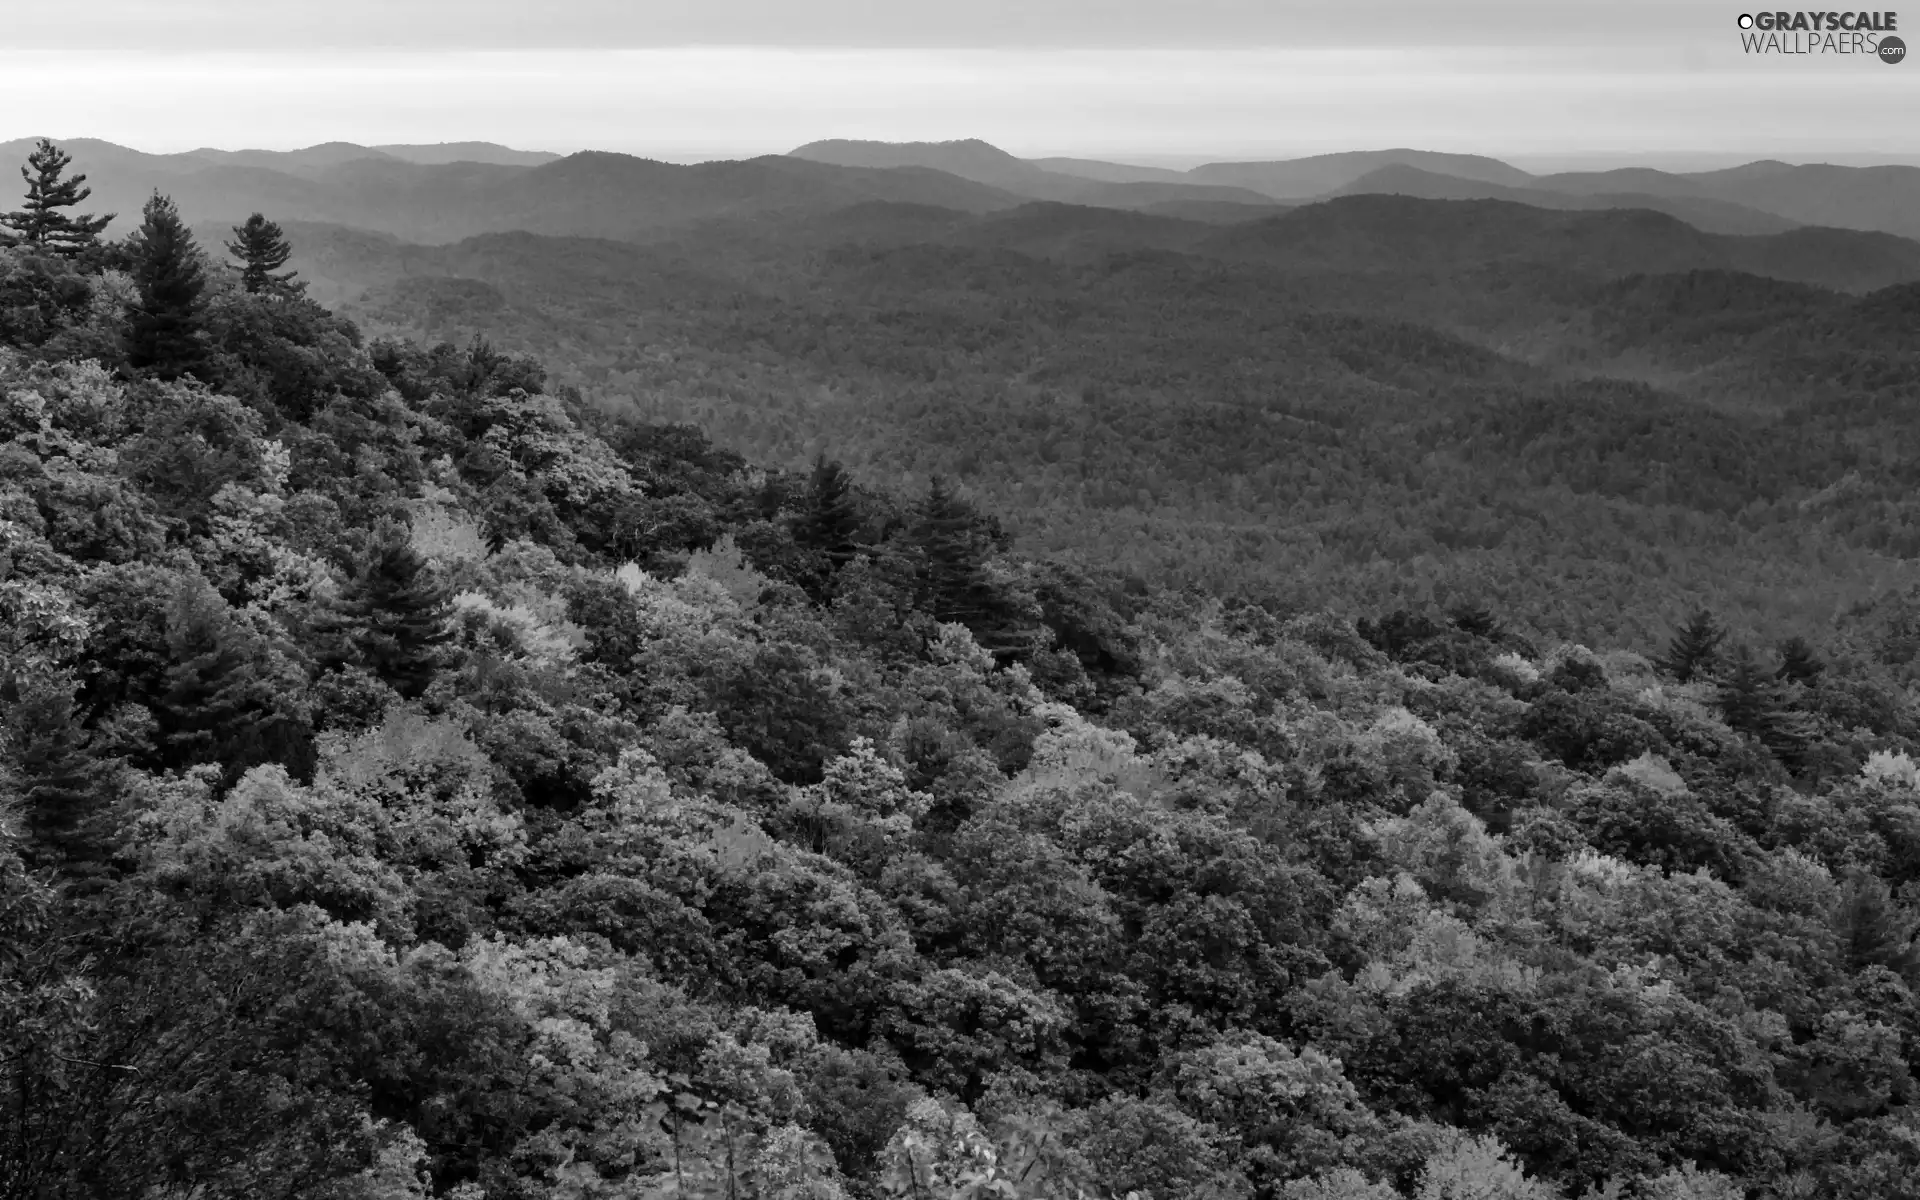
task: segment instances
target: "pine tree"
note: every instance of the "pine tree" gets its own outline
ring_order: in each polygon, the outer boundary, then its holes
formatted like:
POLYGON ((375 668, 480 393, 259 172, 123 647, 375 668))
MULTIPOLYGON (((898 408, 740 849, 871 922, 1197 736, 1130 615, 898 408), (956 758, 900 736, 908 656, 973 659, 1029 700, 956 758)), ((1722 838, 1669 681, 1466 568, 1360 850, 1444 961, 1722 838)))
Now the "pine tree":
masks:
POLYGON ((165 672, 165 689, 158 709, 166 762, 175 767, 196 763, 220 763, 230 782, 251 766, 272 760, 299 767, 310 751, 311 731, 298 702, 301 673, 250 624, 236 618, 225 602, 206 582, 196 580, 176 594, 167 619, 167 643, 172 662, 165 672))
POLYGON ((336 603, 333 613, 322 622, 322 632, 335 635, 334 663, 357 661, 408 699, 419 697, 431 683, 437 668, 439 648, 449 640, 450 593, 412 545, 407 527, 389 523, 376 528, 362 565, 336 603))
POLYGON ((801 545, 822 552, 834 572, 847 565, 859 553, 863 522, 854 493, 852 479, 839 462, 827 460, 823 455, 818 457, 794 527, 795 540, 801 545))
POLYGON ((1032 651, 1044 632, 1035 615, 1022 614, 1017 603, 996 584, 988 572, 988 561, 1003 544, 1004 535, 995 522, 979 513, 940 477, 933 477, 927 497, 919 504, 911 540, 920 553, 926 606, 937 621, 966 625, 978 644, 1002 658, 1032 651))
POLYGON ((78 720, 73 680, 50 673, 17 670, 0 682, 0 744, 6 745, 9 771, 0 767, 0 779, 13 784, 21 802, 34 856, 39 861, 72 863, 99 857, 103 839, 94 824, 104 806, 97 783, 99 766, 88 752, 89 737, 78 720))
POLYGON ((1793 710, 1784 684, 1762 665, 1747 646, 1741 645, 1734 652, 1718 684, 1716 702, 1727 726, 1737 732, 1753 737, 1783 761, 1791 765, 1798 764, 1803 756, 1811 731, 1804 715, 1793 710))
POLYGON ((1718 660, 1720 647, 1727 634, 1708 609, 1702 608, 1695 613, 1672 640, 1666 653, 1657 660, 1656 665, 1684 684, 1709 674, 1718 660))
POLYGON ((203 367, 205 355, 201 333, 203 292, 206 284, 204 256, 169 198, 156 192, 143 209, 144 223, 129 239, 128 252, 137 298, 128 311, 128 365, 170 379, 203 367))
POLYGON ((254 212, 243 226, 232 227, 237 240, 225 244, 230 254, 242 263, 241 279, 246 292, 291 295, 304 291, 306 284, 293 282, 298 272, 280 270, 291 256, 292 250, 279 225, 254 212))
POLYGON ((1731 656, 1717 689, 1716 702, 1728 727, 1738 732, 1759 735, 1769 727, 1784 705, 1779 684, 1772 674, 1764 669, 1747 646, 1739 645, 1731 656))
POLYGON ((1796 635, 1779 644, 1778 653, 1781 661, 1775 676, 1784 681, 1809 685, 1817 681, 1825 670, 1825 664, 1819 660, 1813 647, 1803 638, 1796 635))
POLYGON ((98 234, 114 219, 115 213, 100 218, 89 215, 73 217, 60 210, 76 206, 91 195, 91 189, 82 186, 88 178, 83 174, 61 178, 72 159, 47 139, 41 139, 20 172, 29 185, 23 208, 0 219, 13 235, 7 240, 73 258, 98 245, 98 234))
POLYGON ((978 529, 978 518, 972 506, 950 488, 944 478, 936 476, 930 481, 929 493, 920 506, 915 538, 925 557, 931 611, 937 620, 975 626, 983 620, 990 606, 990 590, 984 574, 985 555, 978 529))

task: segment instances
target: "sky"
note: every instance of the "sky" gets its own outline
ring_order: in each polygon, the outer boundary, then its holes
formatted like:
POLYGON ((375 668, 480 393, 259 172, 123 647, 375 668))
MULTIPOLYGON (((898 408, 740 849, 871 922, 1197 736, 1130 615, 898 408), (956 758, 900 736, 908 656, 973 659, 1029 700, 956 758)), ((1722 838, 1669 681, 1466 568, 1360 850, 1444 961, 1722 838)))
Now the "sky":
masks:
MULTIPOLYGON (((933 5, 910 0, 442 0, 89 0, 84 22, 57 5, 17 5, 0 36, 0 137, 96 137, 156 153, 201 147, 289 149, 334 139, 369 144, 482 140, 561 153, 593 148, 681 159, 776 153, 821 137, 927 140, 980 137, 1022 156, 1061 154, 1162 163, 1402 147, 1489 154, 1536 166, 1779 157, 1800 161, 1920 161, 1920 61, 1888 66, 1870 55, 1749 55, 1742 50, 1738 0, 1634 0, 1577 4, 1558 0, 1333 0, 979 0, 933 5)), ((1920 7, 1907 34, 1920 43, 1920 7)))

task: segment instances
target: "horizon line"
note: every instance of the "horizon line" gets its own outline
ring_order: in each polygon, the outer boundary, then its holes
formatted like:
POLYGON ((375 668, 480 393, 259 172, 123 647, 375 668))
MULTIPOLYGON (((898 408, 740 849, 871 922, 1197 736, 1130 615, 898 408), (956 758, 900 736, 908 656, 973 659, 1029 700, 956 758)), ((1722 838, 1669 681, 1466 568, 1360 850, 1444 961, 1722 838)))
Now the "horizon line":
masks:
POLYGON ((542 147, 518 146, 480 136, 446 137, 434 140, 359 142, 345 136, 296 146, 255 146, 227 147, 203 143, 183 149, 146 149, 85 134, 62 137, 38 133, 0 138, 0 145, 46 138, 60 145, 93 142, 153 157, 174 157, 204 152, 290 154, 331 146, 346 146, 373 151, 463 145, 487 146, 518 154, 549 154, 562 158, 581 153, 612 153, 680 165, 791 155, 792 151, 817 142, 841 141, 875 145, 950 145, 979 142, 1025 161, 1059 158, 1176 170, 1218 163, 1284 162, 1346 154, 1409 152, 1492 159, 1525 170, 1528 161, 1549 172, 1580 169, 1572 164, 1608 162, 1617 165, 1711 161, 1731 166, 1774 161, 1796 166, 1920 166, 1920 150, 1837 151, 1808 148, 1661 150, 1579 149, 1492 151, 1484 149, 1436 149, 1407 143, 1337 149, 1318 147, 1259 147, 1178 152, 1102 147, 1048 148, 1025 152, 1008 151, 989 139, 976 137, 897 140, 825 136, 784 149, 735 147, 574 145, 562 139, 542 147))

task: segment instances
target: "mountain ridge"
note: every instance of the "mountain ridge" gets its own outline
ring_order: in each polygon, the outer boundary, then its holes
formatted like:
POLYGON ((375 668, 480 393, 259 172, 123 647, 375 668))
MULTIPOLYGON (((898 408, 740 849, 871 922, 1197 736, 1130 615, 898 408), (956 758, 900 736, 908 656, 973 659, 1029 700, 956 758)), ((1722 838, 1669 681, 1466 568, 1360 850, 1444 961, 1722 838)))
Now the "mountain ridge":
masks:
MULTIPOLYGON (((1421 171, 1428 181, 1414 192, 1440 198, 1465 198, 1495 186, 1578 198, 1586 208, 1652 207, 1711 224, 1715 232, 1768 232, 1794 225, 1816 225, 1920 237, 1920 167, 1902 164, 1870 166, 1800 165, 1765 158, 1735 167, 1677 173, 1646 166, 1535 175, 1496 158, 1402 148, 1344 152, 1278 160, 1205 163, 1184 171, 1082 158, 1019 159, 977 138, 956 141, 907 143, 833 141, 810 143, 789 153, 839 154, 872 163, 911 161, 960 173, 991 168, 1004 185, 1038 199, 1086 202, 1063 177, 1089 182, 1223 185, 1240 188, 1280 203, 1322 199, 1349 191, 1382 170, 1402 174, 1398 187, 1411 188, 1406 172, 1421 171), (1438 180, 1462 180, 1443 195, 1438 180)), ((1569 205, 1540 195, 1537 202, 1550 208, 1569 205)))

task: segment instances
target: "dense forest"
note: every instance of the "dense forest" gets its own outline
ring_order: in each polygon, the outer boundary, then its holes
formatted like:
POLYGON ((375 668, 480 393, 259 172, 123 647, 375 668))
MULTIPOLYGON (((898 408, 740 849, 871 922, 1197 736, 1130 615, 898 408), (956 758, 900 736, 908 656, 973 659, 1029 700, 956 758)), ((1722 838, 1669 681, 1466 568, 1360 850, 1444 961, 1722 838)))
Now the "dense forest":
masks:
POLYGON ((1840 254, 1829 240, 1883 236, 1807 230, 1772 238, 1710 238, 1658 214, 1550 213, 1508 205, 1360 196, 1226 228, 1056 204, 985 215, 872 204, 824 218, 716 222, 649 245, 511 234, 420 248, 322 227, 302 229, 301 263, 361 327, 388 336, 490 344, 538 359, 592 404, 651 422, 696 424, 749 461, 799 471, 824 452, 874 487, 912 494, 934 473, 957 479, 1002 517, 1020 549, 1253 603, 1386 609, 1482 602, 1537 637, 1648 646, 1702 602, 1771 640, 1830 621, 1862 597, 1920 580, 1920 514, 1914 506, 1920 272, 1889 283, 1885 258, 1840 254))
MULTIPOLYGON (((1845 358, 1874 313, 1900 338, 1909 298, 1780 288, 1763 311, 1652 320, 1653 332, 1707 361, 1749 321, 1830 322, 1834 338, 1774 337, 1770 353, 1811 380, 1799 435, 1623 383, 1574 383, 1425 327, 1286 313, 1266 334, 1304 365, 1290 408, 1233 407, 1263 369, 1180 348, 1205 322, 1164 325, 1154 395, 1212 387, 1251 457, 1283 430, 1312 446, 1320 483, 1267 476, 1246 492, 1259 539, 1322 538, 1291 514, 1336 477, 1390 521, 1409 458, 1373 430, 1455 447, 1459 497, 1481 480, 1487 522, 1518 519, 1502 470, 1560 489, 1532 569, 1583 614, 1612 603, 1582 540, 1645 535, 1646 577, 1693 604, 1654 638, 1545 634, 1504 610, 1497 587, 1383 607, 1332 568, 1298 592, 1196 588, 1135 558, 1037 551, 973 485, 996 453, 1084 472, 1150 413, 1127 389, 1055 396, 1086 432, 1072 445, 989 411, 941 434, 983 461, 971 478, 901 479, 820 441, 807 463, 755 465, 694 424, 653 420, 489 342, 377 338, 311 299, 286 229, 261 214, 208 245, 158 193, 118 240, 59 149, 41 145, 0 247, 0 1196, 29 1198, 460 1200, 985 1200, 1797 1200, 1920 1196, 1920 762, 1920 603, 1864 589, 1857 566, 1901 528, 1903 414, 1831 401, 1902 394, 1904 361, 1845 358), (1808 586, 1817 563, 1855 603, 1844 621, 1791 624, 1769 591, 1808 586), (1698 550, 1741 569, 1742 608, 1716 607, 1671 558, 1698 550)), ((924 380, 903 407, 976 377, 906 295, 920 253, 848 250, 839 270, 873 292, 855 334, 924 380)), ((1713 277, 1609 282, 1620 321, 1701 309, 1713 277)), ((1073 312, 1065 296, 1053 313, 979 311, 977 357, 1005 356, 1073 312)), ((832 406, 771 366, 752 380, 799 426, 832 406)), ((1145 258, 1080 294, 1142 297, 1168 284, 1145 258)), ((765 344, 801 335, 747 298, 735 318, 765 344)), ((679 352, 666 334, 633 339, 627 373, 679 352)), ((999 272, 1058 273, 1053 260, 999 256, 999 272)), ((1417 550, 1391 557, 1405 578, 1432 578, 1417 550)))

